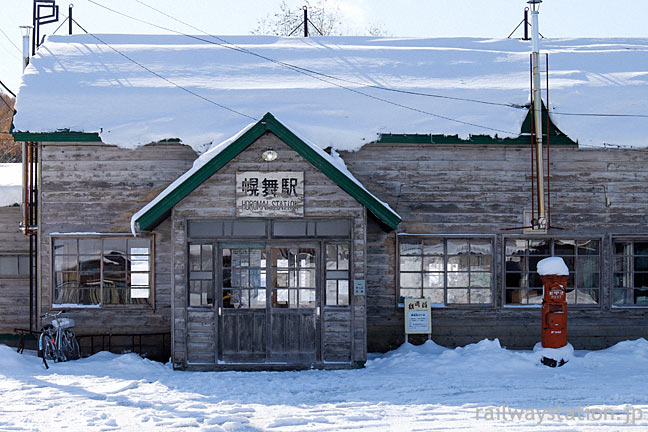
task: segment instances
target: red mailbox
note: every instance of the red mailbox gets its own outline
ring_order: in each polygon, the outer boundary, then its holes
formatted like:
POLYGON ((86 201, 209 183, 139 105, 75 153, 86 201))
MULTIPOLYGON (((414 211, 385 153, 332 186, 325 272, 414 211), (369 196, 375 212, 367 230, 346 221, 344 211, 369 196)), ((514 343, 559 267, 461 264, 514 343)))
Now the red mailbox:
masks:
POLYGON ((565 288, 567 283, 568 275, 560 275, 553 274, 549 275, 540 275, 544 286, 544 296, 542 304, 542 332, 541 343, 544 348, 560 348, 567 345, 567 309, 565 288))

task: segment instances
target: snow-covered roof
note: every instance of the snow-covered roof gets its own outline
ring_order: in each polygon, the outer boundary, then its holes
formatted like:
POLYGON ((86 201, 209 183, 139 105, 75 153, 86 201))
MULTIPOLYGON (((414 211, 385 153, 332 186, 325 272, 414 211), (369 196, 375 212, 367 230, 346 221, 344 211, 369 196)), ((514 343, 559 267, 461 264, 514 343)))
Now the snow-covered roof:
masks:
MULTIPOLYGON (((90 35, 51 36, 30 63, 19 91, 14 124, 17 131, 51 132, 63 129, 99 133, 104 142, 129 148, 165 138, 179 138, 199 151, 234 134, 269 111, 295 128, 295 132, 325 148, 353 149, 376 139, 378 133, 402 133, 517 136, 527 111, 519 108, 399 92, 415 92, 520 106, 529 102, 529 42, 512 39, 497 40, 464 38, 421 39, 405 38, 341 37, 286 38, 263 36, 225 36, 228 46, 211 36, 143 35, 97 35, 107 46, 90 35)), ((571 138, 587 145, 618 144, 646 147, 645 133, 647 118, 568 116, 560 113, 585 113, 642 114, 648 112, 648 39, 542 39, 540 52, 549 54, 550 103, 554 123, 571 138)))
POLYGON ((18 163, 0 163, 0 207, 9 206, 22 203, 22 164, 18 163))

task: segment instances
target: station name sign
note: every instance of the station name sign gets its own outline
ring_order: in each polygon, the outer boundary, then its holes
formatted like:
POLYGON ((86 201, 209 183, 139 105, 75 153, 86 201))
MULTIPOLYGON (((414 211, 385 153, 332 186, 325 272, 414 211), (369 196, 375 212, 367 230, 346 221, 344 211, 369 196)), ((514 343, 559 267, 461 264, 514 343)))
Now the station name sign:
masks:
POLYGON ((304 172, 268 172, 247 171, 236 173, 236 217, 304 217, 304 172))

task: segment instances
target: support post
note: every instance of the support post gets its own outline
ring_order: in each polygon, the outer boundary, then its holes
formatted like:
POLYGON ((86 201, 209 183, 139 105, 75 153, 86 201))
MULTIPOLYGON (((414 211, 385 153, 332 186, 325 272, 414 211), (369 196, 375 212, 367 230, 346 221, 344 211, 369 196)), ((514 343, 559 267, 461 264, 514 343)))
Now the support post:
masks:
POLYGON ((69 35, 72 35, 73 33, 73 9, 74 5, 73 4, 69 4, 68 15, 68 29, 69 35))
POLYGON ((303 17, 304 37, 308 37, 309 36, 308 27, 308 10, 306 6, 303 7, 303 12, 304 16, 303 17))

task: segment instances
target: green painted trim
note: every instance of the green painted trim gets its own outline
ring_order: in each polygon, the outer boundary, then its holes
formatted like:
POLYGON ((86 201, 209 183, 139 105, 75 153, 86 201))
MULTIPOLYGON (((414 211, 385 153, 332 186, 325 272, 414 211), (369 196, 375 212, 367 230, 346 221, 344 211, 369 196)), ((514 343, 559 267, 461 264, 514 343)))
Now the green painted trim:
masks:
MULTIPOLYGON (((493 137, 488 135, 471 135, 466 139, 462 139, 458 135, 404 134, 381 134, 377 142, 382 143, 405 144, 439 144, 456 145, 460 144, 473 145, 490 145, 525 146, 530 145, 530 141, 532 114, 532 111, 530 108, 521 126, 520 136, 512 138, 501 138, 497 136, 493 137)), ((550 146, 578 146, 578 143, 572 140, 565 134, 553 123, 549 116, 549 142, 550 146)), ((547 143, 547 133, 545 124, 543 135, 543 141, 546 146, 547 143)), ((547 111, 543 103, 542 110, 542 115, 543 119, 547 119, 547 111)))
POLYGON ((215 157, 208 162, 135 221, 140 230, 149 230, 167 217, 174 206, 237 155, 268 131, 272 132, 280 139, 296 151, 310 163, 325 174, 339 186, 362 204, 389 227, 395 230, 402 219, 364 189, 358 185, 304 142, 277 120, 268 112, 263 118, 215 157))
POLYGON ((15 141, 26 141, 49 142, 101 142, 101 139, 97 133, 90 133, 62 131, 62 132, 39 133, 23 132, 13 132, 12 134, 15 141))

